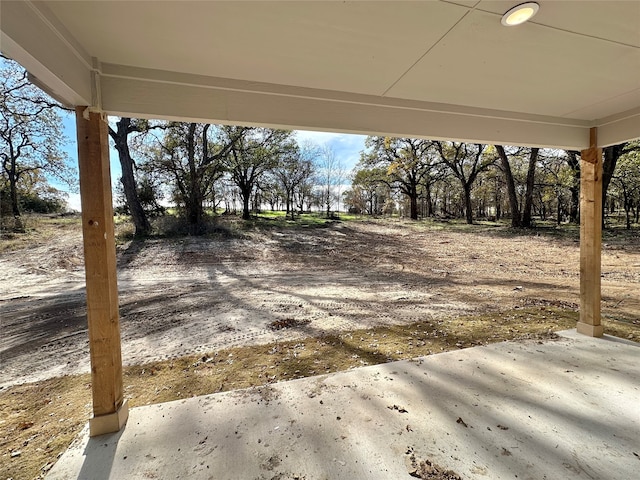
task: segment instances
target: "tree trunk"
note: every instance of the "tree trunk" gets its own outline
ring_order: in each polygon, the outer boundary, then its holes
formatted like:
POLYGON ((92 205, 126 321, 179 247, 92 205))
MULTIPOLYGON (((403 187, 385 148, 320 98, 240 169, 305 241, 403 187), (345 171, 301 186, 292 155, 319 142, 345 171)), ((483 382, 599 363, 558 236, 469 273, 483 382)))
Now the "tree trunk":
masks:
POLYGON ((411 196, 410 194, 410 217, 413 221, 418 219, 418 209, 417 194, 413 191, 411 196))
POLYGON ((568 164, 572 170, 573 176, 573 184, 569 189, 571 193, 570 223, 579 223, 579 204, 580 182, 580 162, 578 152, 568 151, 568 164))
POLYGON ((251 211, 250 207, 251 201, 251 192, 252 188, 243 183, 243 184, 239 186, 240 191, 240 195, 243 203, 243 211, 242 216, 243 220, 251 220, 251 211))
POLYGON ((433 215, 433 200, 432 195, 431 186, 428 182, 425 186, 426 204, 426 216, 428 217, 432 217, 433 215))
POLYGON ((499 155, 505 175, 505 179, 507 186, 509 202, 511 214, 511 226, 516 228, 522 226, 515 183, 507 156, 503 146, 499 145, 496 145, 496 149, 499 155))
POLYGON ((326 217, 327 219, 330 218, 330 210, 331 204, 330 197, 331 193, 330 191, 330 187, 328 186, 327 188, 325 200, 326 210, 326 217))
MULTIPOLYGON (((287 207, 287 212, 290 212, 291 216, 291 220, 295 220, 294 195, 293 189, 289 192, 287 192, 287 202, 286 209, 287 207)), ((286 214, 285 217, 286 219, 286 214)))
POLYGON ((202 223, 204 215, 203 204, 203 198, 200 187, 199 176, 196 165, 195 152, 195 133, 197 124, 190 123, 187 138, 187 159, 189 167, 189 186, 187 211, 187 215, 189 226, 189 231, 191 235, 198 235, 202 233, 202 223))
POLYGON ((497 176, 496 175, 495 180, 494 196, 495 216, 495 220, 498 221, 501 219, 501 209, 500 188, 499 181, 497 176))
POLYGON ((250 211, 250 193, 246 192, 246 193, 242 195, 243 203, 243 214, 242 216, 243 220, 248 220, 251 218, 250 211))
POLYGON ((623 144, 606 147, 603 150, 603 168, 602 191, 602 209, 603 207, 602 221, 603 229, 605 226, 605 208, 608 189, 610 183, 617 164, 617 162, 623 151, 626 144, 623 144))
POLYGON ((20 213, 18 201, 17 186, 17 177, 15 165, 15 161, 13 161, 11 167, 11 175, 9 175, 10 193, 11 207, 14 218, 20 217, 20 213))
POLYGON ((465 208, 466 224, 473 224, 473 216, 471 196, 471 184, 464 184, 463 186, 464 194, 465 208))
POLYGON ((632 200, 626 189, 623 184, 623 201, 625 213, 626 221, 626 229, 629 230, 631 229, 631 218, 632 200))
POLYGON ((561 199, 559 195, 557 198, 557 215, 556 224, 559 225, 561 224, 562 218, 562 210, 561 199))
POLYGON ((135 229, 135 236, 143 236, 148 235, 151 231, 151 225, 141 204, 138 197, 136 187, 133 171, 133 161, 128 153, 124 156, 120 155, 120 160, 122 172, 121 180, 127 203, 135 229))
POLYGON ((133 167, 134 163, 128 145, 128 134, 132 131, 130 130, 131 118, 121 118, 117 123, 117 132, 110 129, 109 133, 114 142, 116 150, 118 151, 122 174, 121 180, 127 204, 135 229, 134 235, 138 237, 148 235, 151 231, 151 225, 139 200, 133 167))
POLYGON ((8 142, 10 164, 10 168, 8 173, 9 181, 10 199, 12 212, 15 220, 19 220, 20 214, 19 206, 18 202, 17 185, 18 178, 17 167, 17 158, 20 156, 15 154, 13 146, 11 142, 8 142))
POLYGON ((539 148, 531 148, 526 184, 525 198, 525 202, 522 219, 522 227, 531 228, 531 220, 532 218, 531 214, 533 202, 533 194, 535 182, 535 170, 539 148))

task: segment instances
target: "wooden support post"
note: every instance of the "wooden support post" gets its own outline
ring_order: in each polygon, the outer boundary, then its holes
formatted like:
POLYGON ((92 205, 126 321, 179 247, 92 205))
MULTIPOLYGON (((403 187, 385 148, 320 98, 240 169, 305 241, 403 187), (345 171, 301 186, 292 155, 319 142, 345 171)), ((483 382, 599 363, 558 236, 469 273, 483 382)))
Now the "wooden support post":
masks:
POLYGON ((123 398, 121 347, 116 269, 116 259, 107 124, 100 113, 89 113, 85 107, 76 107, 76 118, 84 247, 88 325, 91 363, 93 402, 93 417, 90 421, 90 436, 119 431, 126 422, 128 415, 127 403, 123 398))
POLYGON ((604 334, 601 322, 601 254, 602 219, 602 182, 603 168, 602 149, 597 147, 597 133, 596 128, 591 128, 590 148, 582 151, 580 170, 581 174, 580 193, 580 316, 577 326, 577 332, 594 337, 600 337, 604 334))

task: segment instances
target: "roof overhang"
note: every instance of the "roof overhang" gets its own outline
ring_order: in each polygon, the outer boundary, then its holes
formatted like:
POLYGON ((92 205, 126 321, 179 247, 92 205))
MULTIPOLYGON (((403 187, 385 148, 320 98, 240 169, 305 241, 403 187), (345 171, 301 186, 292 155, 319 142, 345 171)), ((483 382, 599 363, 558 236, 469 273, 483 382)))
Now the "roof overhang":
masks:
POLYGON ((500 13, 514 2, 468 1, 453 2, 355 2, 222 2, 54 2, 4 1, 0 3, 2 52, 19 61, 42 88, 67 105, 86 105, 113 115, 381 135, 402 136, 574 149, 588 148, 590 127, 597 127, 601 147, 640 138, 640 2, 542 2, 536 25, 524 25, 510 29, 500 26, 500 13), (193 23, 208 15, 216 32, 201 31, 193 23), (244 36, 221 44, 229 24, 244 36), (595 59, 577 72, 571 55, 595 59), (463 62, 468 62, 468 80, 460 81, 463 62), (431 20, 405 25, 420 14, 431 20), (296 45, 281 31, 294 31, 296 45), (269 37, 258 31, 269 21, 269 37), (416 28, 423 23, 432 30, 423 32, 416 28), (362 58, 369 54, 381 57, 378 61, 362 58), (379 33, 385 21, 390 32, 379 33), (522 58, 513 58, 513 52, 521 52, 522 58), (606 26, 597 25, 598 15, 606 26))

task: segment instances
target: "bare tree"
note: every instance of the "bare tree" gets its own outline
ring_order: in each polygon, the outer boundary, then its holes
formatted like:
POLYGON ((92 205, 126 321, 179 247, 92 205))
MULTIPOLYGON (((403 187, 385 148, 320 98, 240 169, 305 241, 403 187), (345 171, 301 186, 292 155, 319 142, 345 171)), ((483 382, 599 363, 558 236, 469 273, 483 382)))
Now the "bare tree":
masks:
POLYGON ((473 215, 471 193, 472 187, 478 175, 492 166, 495 162, 495 157, 483 154, 487 145, 450 142, 434 142, 442 163, 448 167, 459 181, 463 191, 464 197, 466 222, 469 224, 473 224, 473 215))
POLYGON ((358 211, 358 213, 363 212, 372 215, 378 215, 382 213, 383 207, 389 196, 389 184, 385 181, 386 173, 384 169, 380 167, 374 168, 360 168, 354 171, 353 175, 351 191, 345 197, 345 201, 348 201, 350 206, 358 211))
POLYGON ((538 148, 531 148, 529 158, 526 182, 525 199, 522 220, 522 226, 529 229, 532 225, 532 215, 533 197, 535 182, 535 173, 539 150, 538 148))
POLYGON ((5 57, 1 57, 0 62, 0 150, 0 158, 2 162, 2 177, 8 188, 12 214, 16 219, 20 216, 19 191, 21 182, 31 176, 31 180, 46 181, 43 174, 54 176, 70 185, 74 183, 73 178, 75 171, 68 163, 68 156, 61 148, 66 140, 62 132, 62 121, 59 112, 62 107, 40 90, 29 82, 27 72, 15 62, 5 57))
POLYGON ((307 142, 301 146, 292 147, 290 152, 284 154, 273 170, 273 173, 279 186, 284 194, 286 209, 286 215, 290 214, 293 221, 295 214, 294 201, 295 195, 299 193, 300 188, 311 178, 314 172, 314 161, 319 154, 317 146, 307 142))
POLYGON ((321 199, 327 218, 330 218, 333 205, 336 198, 339 198, 341 185, 344 180, 345 174, 342 163, 331 146, 325 145, 320 151, 316 166, 321 199))
POLYGON ((616 169, 612 178, 611 184, 614 188, 614 192, 618 194, 625 212, 626 225, 626 229, 631 229, 631 225, 634 220, 637 222, 640 217, 640 148, 636 149, 635 147, 640 147, 640 142, 636 141, 627 145, 626 152, 621 155, 618 159, 616 169), (635 207, 635 216, 633 212, 635 207))
POLYGON ((539 148, 524 149, 526 148, 512 148, 511 157, 520 157, 526 155, 527 149, 529 155, 527 172, 525 185, 524 205, 521 212, 516 189, 516 184, 508 158, 508 151, 502 146, 496 144, 496 150, 501 162, 501 166, 505 176, 512 219, 511 223, 512 227, 530 227, 532 220, 532 213, 536 166, 539 152, 539 148))
POLYGON ((603 149, 603 178, 602 187, 603 227, 605 224, 605 218, 604 211, 606 203, 608 189, 616 168, 619 158, 623 155, 633 152, 640 151, 640 144, 637 142, 628 142, 617 145, 610 146, 603 149))
POLYGON ((396 187, 409 199, 410 207, 410 219, 418 219, 418 199, 420 194, 421 186, 426 188, 428 193, 435 176, 431 175, 436 167, 435 157, 431 154, 432 142, 428 140, 405 138, 375 137, 368 137, 364 145, 369 149, 362 154, 360 162, 361 166, 384 168, 387 174, 380 179, 390 187, 396 187))
POLYGON ((133 120, 122 116, 115 124, 115 129, 110 126, 109 133, 118 152, 122 173, 121 181, 128 209, 135 227, 135 236, 143 236, 148 235, 151 231, 151 225, 138 196, 137 184, 134 172, 136 165, 132 157, 129 145, 129 135, 133 133, 140 133, 149 130, 149 122, 145 120, 133 120))
POLYGON ((279 160, 291 154, 295 149, 295 142, 290 131, 262 128, 239 127, 227 126, 221 128, 230 147, 223 157, 224 165, 232 180, 238 188, 243 202, 243 219, 250 220, 250 200, 256 186, 263 174, 277 165, 279 160))
POLYGON ((209 132, 212 126, 208 124, 186 123, 172 123, 154 145, 151 153, 152 161, 170 180, 174 188, 174 196, 178 204, 183 205, 185 214, 189 227, 189 233, 193 235, 201 234, 204 229, 204 199, 211 194, 217 180, 221 178, 224 173, 224 166, 222 161, 230 151, 241 135, 242 129, 231 135, 221 134, 220 128, 214 127, 215 134, 213 139, 209 139, 209 132))
POLYGON ((505 150, 502 145, 496 145, 496 150, 501 161, 501 165, 505 176, 505 180, 507 187, 511 217, 511 227, 522 227, 521 217, 518 200, 515 183, 510 164, 505 150))
POLYGON ((571 185, 569 188, 571 196, 571 204, 569 216, 571 222, 575 223, 579 223, 579 204, 580 182, 580 153, 576 151, 566 151, 565 159, 572 173, 572 180, 571 185))

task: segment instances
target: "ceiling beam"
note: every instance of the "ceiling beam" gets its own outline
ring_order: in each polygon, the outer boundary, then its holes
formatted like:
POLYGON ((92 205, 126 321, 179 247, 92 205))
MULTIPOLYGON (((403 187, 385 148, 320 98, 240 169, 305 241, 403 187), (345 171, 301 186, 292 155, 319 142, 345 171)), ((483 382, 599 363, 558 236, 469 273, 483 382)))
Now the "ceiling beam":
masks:
POLYGON ((102 108, 108 113, 114 115, 229 124, 258 125, 290 129, 331 131, 348 133, 425 138, 483 143, 495 143, 579 150, 588 148, 590 123, 585 121, 541 116, 382 97, 218 78, 114 65, 104 63, 100 77, 100 88, 102 95, 102 108))

